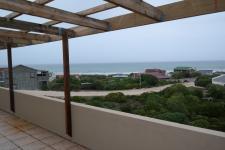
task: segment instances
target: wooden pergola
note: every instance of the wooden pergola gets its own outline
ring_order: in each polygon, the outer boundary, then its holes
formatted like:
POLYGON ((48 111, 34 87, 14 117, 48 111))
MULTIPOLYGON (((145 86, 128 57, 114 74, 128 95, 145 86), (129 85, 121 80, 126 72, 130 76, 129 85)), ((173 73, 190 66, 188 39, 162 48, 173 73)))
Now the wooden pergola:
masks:
POLYGON ((64 78, 65 108, 65 115, 66 131, 69 136, 72 136, 72 132, 71 109, 69 81, 70 76, 69 61, 69 47, 68 38, 74 38, 123 29, 140 26, 175 20, 185 18, 225 11, 225 0, 185 0, 157 7, 155 7, 141 0, 105 0, 107 3, 76 13, 60 9, 47 6, 45 4, 52 2, 54 0, 37 0, 33 2, 22 0, 0 0, 0 9, 8 10, 13 12, 4 17, 0 17, 0 27, 4 27, 0 31, 0 49, 7 49, 8 55, 9 80, 10 98, 11 109, 13 113, 15 110, 13 84, 12 57, 12 53, 11 49, 13 48, 39 44, 62 40, 63 50, 64 78), (132 11, 132 13, 102 20, 89 17, 89 15, 116 8, 117 7, 121 7, 132 11), (25 14, 44 18, 52 20, 43 24, 39 24, 15 19, 19 16, 25 14), (74 24, 75 27, 67 29, 53 26, 60 23, 67 23, 74 24), (42 34, 29 33, 31 32, 37 32, 42 34), (9 29, 17 29, 16 31, 9 29))

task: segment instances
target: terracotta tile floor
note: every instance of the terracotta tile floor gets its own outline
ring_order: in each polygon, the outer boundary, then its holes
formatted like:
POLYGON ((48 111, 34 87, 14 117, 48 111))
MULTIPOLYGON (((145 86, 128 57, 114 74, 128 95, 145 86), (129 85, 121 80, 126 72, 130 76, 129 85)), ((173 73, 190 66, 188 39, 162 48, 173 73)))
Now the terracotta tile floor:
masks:
POLYGON ((8 113, 4 112, 0 110, 0 150, 88 150, 68 140, 57 135, 37 126, 27 122, 23 120, 8 113))

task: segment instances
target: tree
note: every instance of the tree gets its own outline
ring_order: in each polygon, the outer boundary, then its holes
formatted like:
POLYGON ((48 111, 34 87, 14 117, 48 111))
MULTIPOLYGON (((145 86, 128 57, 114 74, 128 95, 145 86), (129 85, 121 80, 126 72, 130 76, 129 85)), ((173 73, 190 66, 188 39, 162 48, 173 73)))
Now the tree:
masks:
POLYGON ((221 102, 218 102, 209 101, 202 103, 199 107, 199 111, 200 115, 206 116, 209 117, 224 117, 225 113, 225 104, 221 102))
POLYGON ((193 87, 189 87, 189 89, 190 95, 197 96, 199 98, 203 98, 203 90, 199 88, 193 87))
POLYGON ((198 77, 195 81, 195 85, 197 86, 206 87, 212 84, 212 77, 205 75, 198 77))
POLYGON ((159 81, 155 76, 144 74, 141 75, 142 86, 145 87, 149 87, 156 86, 159 82, 159 81))
POLYGON ((185 114, 178 112, 169 112, 165 113, 158 115, 157 119, 158 118, 164 120, 171 121, 184 124, 188 123, 188 118, 185 114))
POLYGON ((120 92, 116 93, 111 93, 105 96, 105 100, 108 101, 121 103, 126 102, 126 98, 124 94, 120 92))
POLYGON ((158 114, 165 112, 167 111, 165 109, 166 99, 163 98, 156 94, 150 94, 145 98, 144 109, 145 111, 147 116, 153 117, 158 114))
POLYGON ((184 101, 185 103, 185 98, 183 94, 177 94, 175 95, 174 95, 168 99, 167 104, 167 109, 171 112, 180 112, 186 114, 188 114, 188 111, 186 107, 184 101))
POLYGON ((208 90, 208 92, 209 96, 213 97, 215 99, 225 99, 225 87, 218 85, 211 85, 208 90))
POLYGON ((189 89, 188 88, 181 84, 176 84, 172 86, 168 88, 167 88, 164 90, 162 92, 163 95, 168 98, 175 94, 177 95, 178 94, 189 95, 190 93, 189 89))
POLYGON ((192 120, 191 125, 204 128, 208 128, 210 124, 207 120, 203 119, 198 119, 193 121, 192 120))

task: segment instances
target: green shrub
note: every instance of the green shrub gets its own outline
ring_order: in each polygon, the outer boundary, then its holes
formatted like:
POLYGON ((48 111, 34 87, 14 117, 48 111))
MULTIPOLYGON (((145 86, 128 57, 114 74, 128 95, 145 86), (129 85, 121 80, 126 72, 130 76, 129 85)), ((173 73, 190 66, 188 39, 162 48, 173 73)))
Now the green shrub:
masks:
POLYGON ((205 75, 198 77, 195 81, 195 85, 198 86, 202 87, 206 87, 212 84, 212 77, 210 76, 205 75))
POLYGON ((159 81, 155 76, 143 74, 142 76, 141 74, 142 87, 149 87, 156 86, 159 82, 159 81))
POLYGON ((120 92, 116 93, 111 93, 106 96, 105 95, 105 100, 108 101, 121 103, 126 102, 126 98, 124 94, 120 92))
POLYGON ((164 90, 162 92, 163 95, 168 98, 169 97, 170 97, 175 94, 177 95, 178 94, 189 95, 190 93, 189 89, 183 85, 181 84, 176 84, 172 86, 168 88, 167 88, 164 90))
POLYGON ((175 122, 184 124, 187 123, 188 123, 188 118, 185 114, 178 112, 168 112, 166 113, 160 114, 157 118, 164 120, 175 122))
POLYGON ((203 98, 203 94, 204 96, 203 91, 203 90, 199 88, 193 87, 189 87, 189 91, 191 95, 197 96, 199 98, 203 98))
POLYGON ((188 111, 184 102, 185 102, 185 98, 184 95, 180 94, 176 94, 178 95, 174 95, 169 98, 167 102, 167 109, 171 112, 180 112, 186 114, 188 113, 188 111))
POLYGON ((212 85, 208 88, 208 92, 209 96, 213 97, 215 99, 225 99, 225 87, 218 85, 212 85))
POLYGON ((207 120, 203 119, 197 119, 199 120, 195 120, 191 122, 191 125, 198 127, 207 128, 209 128, 210 124, 207 120))

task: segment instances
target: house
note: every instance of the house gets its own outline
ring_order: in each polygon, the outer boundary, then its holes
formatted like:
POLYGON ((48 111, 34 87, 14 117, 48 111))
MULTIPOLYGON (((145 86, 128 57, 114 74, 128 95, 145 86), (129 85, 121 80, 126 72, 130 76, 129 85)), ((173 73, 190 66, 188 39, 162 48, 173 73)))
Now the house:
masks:
POLYGON ((191 73, 195 71, 196 70, 191 67, 176 67, 174 70, 175 73, 191 73))
POLYGON ((151 75, 159 79, 169 79, 169 78, 166 74, 166 70, 156 69, 146 69, 144 74, 147 75, 151 75))
POLYGON ((198 70, 198 72, 202 75, 212 75, 213 74, 213 70, 198 70))
POLYGON ((144 73, 139 73, 135 72, 137 73, 132 73, 131 72, 130 77, 134 79, 140 78, 140 76, 144 73))
POLYGON ((140 78, 141 75, 150 75, 155 77, 161 80, 164 79, 169 79, 170 77, 166 75, 166 70, 156 69, 146 69, 144 73, 132 73, 131 76, 133 78, 140 78))
MULTIPOLYGON (((39 70, 31 68, 26 66, 20 65, 13 67, 13 73, 14 87, 15 89, 26 90, 36 90, 40 89, 44 86, 46 86, 50 76, 50 73, 47 71, 39 70)), ((10 86, 9 85, 8 76, 8 69, 6 68, 1 68, 0 71, 0 82, 1 86, 6 87, 10 86)))
POLYGON ((218 85, 225 86, 225 74, 220 76, 219 76, 212 79, 212 83, 218 85))

